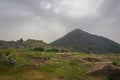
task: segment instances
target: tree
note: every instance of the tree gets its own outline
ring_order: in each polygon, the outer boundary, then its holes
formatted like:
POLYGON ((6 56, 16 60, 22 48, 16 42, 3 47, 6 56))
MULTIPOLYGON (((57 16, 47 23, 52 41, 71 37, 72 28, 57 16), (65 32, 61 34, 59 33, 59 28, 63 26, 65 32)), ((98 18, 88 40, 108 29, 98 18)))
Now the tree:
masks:
POLYGON ((18 43, 23 43, 24 41, 21 37, 20 40, 17 40, 18 43))

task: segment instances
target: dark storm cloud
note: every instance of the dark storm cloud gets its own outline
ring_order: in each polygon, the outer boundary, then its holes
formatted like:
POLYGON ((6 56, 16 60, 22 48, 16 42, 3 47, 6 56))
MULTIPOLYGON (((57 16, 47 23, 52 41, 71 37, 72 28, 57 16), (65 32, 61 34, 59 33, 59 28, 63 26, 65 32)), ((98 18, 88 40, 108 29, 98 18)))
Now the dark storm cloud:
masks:
POLYGON ((1 0, 0 3, 0 27, 9 27, 7 28, 12 27, 17 27, 17 25, 19 25, 28 21, 30 21, 31 17, 28 15, 25 14, 29 13, 23 8, 25 7, 21 7, 16 4, 14 4, 12 0, 1 0))
POLYGON ((47 0, 2 0, 0 3, 0 22, 1 26, 0 27, 9 27, 6 25, 12 25, 19 24, 23 23, 23 24, 27 22, 30 22, 31 19, 31 22, 34 18, 38 17, 42 17, 43 19, 47 19, 45 18, 49 19, 52 15, 54 15, 52 12, 52 10, 47 10, 43 9, 41 5, 42 5, 42 2, 46 3, 47 2, 48 4, 47 0))
POLYGON ((120 15, 119 17, 120 11, 120 2, 119 0, 96 0, 88 1, 90 0, 85 0, 85 2, 81 0, 70 0, 72 1, 66 0, 0 0, 0 38, 3 39, 10 40, 15 39, 21 37, 25 38, 25 39, 29 38, 42 39, 48 42, 50 42, 60 37, 73 29, 78 28, 82 29, 91 33, 101 35, 109 38, 120 43, 120 37, 119 33, 120 27, 120 15), (95 13, 88 13, 90 12, 94 12, 94 7, 95 9, 95 13), (88 6, 83 6, 82 2, 86 5, 88 6), (99 1, 101 1, 100 5, 99 3, 98 5, 99 1), (93 11, 88 11, 91 10, 93 11))

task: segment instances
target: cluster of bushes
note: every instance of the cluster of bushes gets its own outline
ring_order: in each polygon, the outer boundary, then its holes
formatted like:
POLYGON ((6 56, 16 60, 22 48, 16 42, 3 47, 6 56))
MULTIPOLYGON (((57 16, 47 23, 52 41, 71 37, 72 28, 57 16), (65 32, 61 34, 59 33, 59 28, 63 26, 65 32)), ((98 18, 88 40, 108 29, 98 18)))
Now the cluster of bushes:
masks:
POLYGON ((41 52, 45 51, 45 49, 41 47, 36 48, 32 49, 35 51, 40 51, 41 52))
POLYGON ((47 50, 47 52, 59 52, 59 49, 56 49, 55 48, 47 50))
POLYGON ((55 48, 50 49, 46 50, 46 49, 42 47, 37 47, 39 48, 34 48, 33 51, 37 51, 44 52, 44 51, 49 52, 68 52, 68 50, 55 48))

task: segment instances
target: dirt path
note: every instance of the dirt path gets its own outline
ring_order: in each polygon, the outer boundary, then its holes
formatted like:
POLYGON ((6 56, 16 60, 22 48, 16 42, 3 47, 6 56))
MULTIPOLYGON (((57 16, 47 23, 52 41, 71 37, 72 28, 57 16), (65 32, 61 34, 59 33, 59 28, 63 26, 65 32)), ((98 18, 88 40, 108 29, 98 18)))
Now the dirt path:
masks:
POLYGON ((112 64, 112 61, 105 61, 101 62, 96 62, 94 68, 92 69, 95 69, 109 64, 112 64))

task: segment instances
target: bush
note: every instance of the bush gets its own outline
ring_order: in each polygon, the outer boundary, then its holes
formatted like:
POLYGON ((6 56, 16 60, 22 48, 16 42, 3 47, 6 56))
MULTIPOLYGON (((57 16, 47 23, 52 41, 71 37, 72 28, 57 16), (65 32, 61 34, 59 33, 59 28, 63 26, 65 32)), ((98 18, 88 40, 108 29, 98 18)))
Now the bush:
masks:
POLYGON ((50 52, 59 52, 59 49, 54 49, 56 48, 48 50, 50 52))
POLYGON ((34 51, 38 51, 42 52, 46 50, 45 49, 41 47, 37 48, 34 48, 34 51))
POLYGON ((120 66, 120 60, 113 60, 112 63, 113 65, 120 66))

